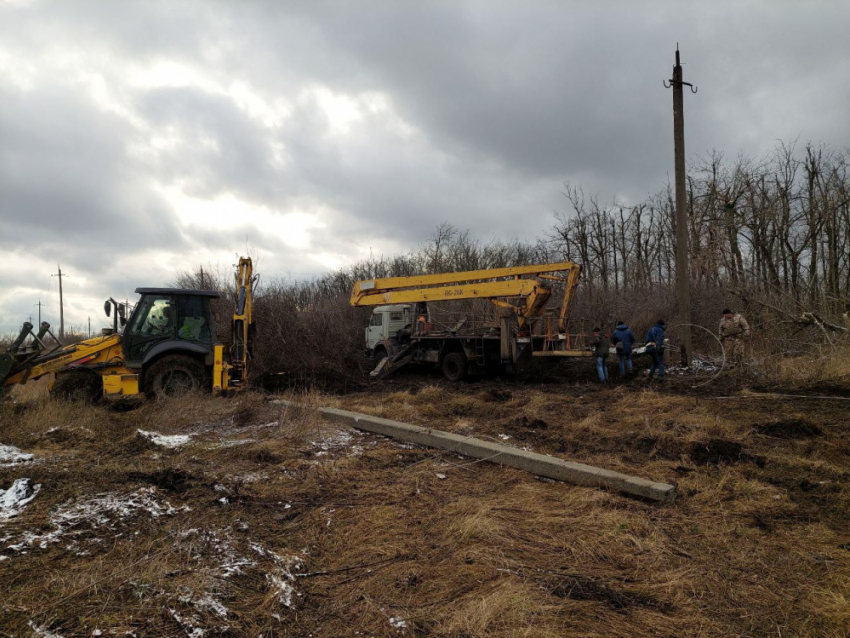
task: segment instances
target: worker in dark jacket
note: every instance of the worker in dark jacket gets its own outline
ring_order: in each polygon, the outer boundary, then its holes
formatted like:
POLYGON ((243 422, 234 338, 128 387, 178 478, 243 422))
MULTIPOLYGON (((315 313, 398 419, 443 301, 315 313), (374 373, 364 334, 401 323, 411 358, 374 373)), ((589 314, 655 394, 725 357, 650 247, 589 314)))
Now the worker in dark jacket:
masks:
POLYGON ((398 342, 399 346, 403 347, 407 345, 411 340, 412 334, 411 328, 411 324, 407 323, 404 327, 399 329, 396 334, 396 338, 398 342))
POLYGON ((664 344, 666 323, 661 319, 646 333, 646 351, 652 358, 652 365, 649 372, 649 379, 652 379, 657 369, 660 381, 665 376, 664 355, 664 344))
POLYGON ((604 383, 608 381, 607 359, 609 352, 609 340, 607 336, 602 334, 600 328, 594 328, 593 332, 594 336, 591 345, 593 349, 593 356, 595 357, 597 370, 600 382, 604 383))
POLYGON ((622 321, 617 320, 617 324, 612 336, 612 340, 616 350, 619 361, 620 376, 625 376, 627 367, 629 375, 633 373, 632 351, 635 338, 633 333, 629 327, 622 321))

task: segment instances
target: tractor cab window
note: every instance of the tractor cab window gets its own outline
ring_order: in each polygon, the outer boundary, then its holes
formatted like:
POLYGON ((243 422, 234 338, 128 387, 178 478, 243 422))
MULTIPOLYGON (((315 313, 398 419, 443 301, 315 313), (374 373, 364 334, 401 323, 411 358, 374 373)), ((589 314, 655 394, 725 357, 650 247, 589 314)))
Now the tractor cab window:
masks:
POLYGON ((171 336, 174 327, 172 301, 169 297, 151 297, 144 298, 142 308, 135 318, 130 330, 133 334, 141 336, 171 336))
POLYGON ((141 361, 147 351, 157 343, 173 338, 175 321, 173 300, 170 296, 150 295, 143 297, 136 309, 130 323, 124 331, 124 341, 125 359, 129 362, 141 361))
POLYGON ((209 314, 205 305, 206 298, 199 296, 183 296, 177 298, 177 324, 178 330, 177 335, 179 339, 208 342, 212 340, 210 331, 209 314))

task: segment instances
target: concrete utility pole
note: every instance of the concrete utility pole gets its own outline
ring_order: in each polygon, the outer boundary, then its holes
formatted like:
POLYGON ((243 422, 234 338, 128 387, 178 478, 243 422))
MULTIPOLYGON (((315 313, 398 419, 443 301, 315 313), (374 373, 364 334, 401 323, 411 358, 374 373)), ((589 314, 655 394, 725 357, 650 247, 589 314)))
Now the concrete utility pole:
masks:
POLYGON ((40 297, 39 300, 37 304, 34 304, 34 306, 38 306, 38 325, 40 328, 41 322, 41 308, 44 304, 43 305, 41 301, 40 303, 40 297))
POLYGON ((676 258, 677 292, 679 307, 679 322, 681 350, 681 361, 684 366, 690 366, 692 357, 690 292, 688 234, 688 219, 686 195, 685 148, 684 138, 683 85, 690 86, 692 92, 696 94, 697 90, 692 84, 684 82, 679 51, 677 46, 672 79, 665 86, 673 89, 674 140, 676 207, 675 223, 676 233, 676 258))
POLYGON ((62 276, 68 276, 67 274, 63 274, 61 270, 61 266, 58 265, 58 274, 51 275, 59 278, 59 285, 60 307, 60 325, 59 336, 60 340, 64 338, 64 312, 63 301, 62 276))

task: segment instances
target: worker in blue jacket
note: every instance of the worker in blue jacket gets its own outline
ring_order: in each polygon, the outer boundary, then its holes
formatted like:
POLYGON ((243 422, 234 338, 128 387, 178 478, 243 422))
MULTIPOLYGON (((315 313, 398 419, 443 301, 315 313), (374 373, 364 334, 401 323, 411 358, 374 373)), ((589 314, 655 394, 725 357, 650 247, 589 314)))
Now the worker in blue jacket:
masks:
POLYGON ((612 340, 614 344, 619 361, 620 376, 625 376, 627 367, 629 375, 633 373, 632 353, 635 336, 629 327, 622 321, 618 320, 614 331, 612 335, 612 340))
POLYGON ((664 354, 664 344, 666 323, 662 320, 658 320, 654 326, 650 328, 646 335, 646 351, 652 358, 652 365, 649 372, 650 381, 657 369, 660 381, 665 377, 664 354))

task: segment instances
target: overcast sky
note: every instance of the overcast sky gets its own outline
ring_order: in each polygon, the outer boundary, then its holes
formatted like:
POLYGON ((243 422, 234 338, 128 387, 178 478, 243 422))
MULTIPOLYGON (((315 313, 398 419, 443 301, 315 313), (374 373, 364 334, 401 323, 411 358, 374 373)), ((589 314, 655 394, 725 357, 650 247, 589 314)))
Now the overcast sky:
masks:
POLYGON ((686 80, 699 86, 699 94, 685 96, 686 144, 689 161, 715 148, 729 156, 764 154, 779 140, 824 143, 842 150, 850 146, 850 1, 577 2, 533 0, 304 2, 0 0, 0 333, 15 330, 45 302, 44 317, 58 327, 57 263, 65 271, 66 325, 103 325, 102 299, 132 297, 134 287, 165 285, 176 271, 210 263, 226 268, 250 245, 265 276, 305 277, 337 268, 372 253, 387 255, 417 247, 445 220, 483 239, 538 238, 552 225, 554 210, 566 210, 562 184, 567 180, 606 201, 636 202, 663 187, 672 171, 672 97, 661 81, 670 77, 678 41, 686 80))

